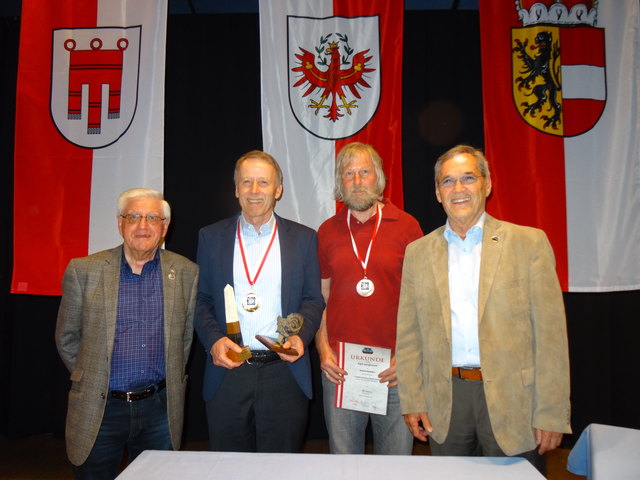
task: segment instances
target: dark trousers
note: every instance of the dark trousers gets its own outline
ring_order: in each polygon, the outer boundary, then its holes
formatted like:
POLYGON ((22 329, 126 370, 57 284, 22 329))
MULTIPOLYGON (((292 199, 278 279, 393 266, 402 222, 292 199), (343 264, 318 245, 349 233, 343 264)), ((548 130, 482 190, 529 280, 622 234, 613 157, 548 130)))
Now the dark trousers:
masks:
POLYGON ((75 478, 79 480, 112 480, 118 475, 126 446, 128 450, 128 462, 133 461, 142 451, 150 449, 159 450, 171 450, 172 446, 169 430, 167 412, 166 388, 145 399, 129 403, 122 400, 109 398, 106 405, 102 423, 95 443, 86 461, 81 465, 74 468, 75 478))
MULTIPOLYGON (((484 392, 482 381, 472 381, 453 377, 453 406, 449 431, 445 442, 441 444, 429 439, 430 448, 432 455, 451 456, 476 456, 481 455, 493 457, 502 457, 506 455, 498 445, 493 434, 484 392)), ((515 455, 529 460, 544 476, 546 473, 545 458, 534 450, 515 455)))
POLYGON ((214 451, 266 452, 293 453, 301 451, 306 430, 308 413, 308 400, 297 384, 291 373, 287 363, 278 360, 269 363, 252 365, 246 364, 227 372, 220 388, 213 399, 205 404, 209 429, 210 447, 214 451))

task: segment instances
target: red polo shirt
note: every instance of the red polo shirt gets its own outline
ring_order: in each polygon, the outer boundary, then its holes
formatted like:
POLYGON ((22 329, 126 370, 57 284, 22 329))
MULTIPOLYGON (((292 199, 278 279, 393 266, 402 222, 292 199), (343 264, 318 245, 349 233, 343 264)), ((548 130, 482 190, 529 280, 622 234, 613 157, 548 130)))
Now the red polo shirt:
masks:
MULTIPOLYGON (((339 213, 324 222, 318 230, 319 256, 322 279, 331 279, 329 300, 326 309, 326 323, 330 346, 336 351, 338 341, 395 349, 397 315, 403 260, 406 246, 423 235, 418 222, 410 215, 400 210, 385 198, 382 210, 382 221, 372 247, 367 268, 367 276, 375 285, 374 293, 368 297, 361 297, 356 290, 357 282, 364 277, 363 269, 353 250, 347 223, 348 208, 344 207, 339 213)), ((362 224, 351 216, 351 230, 361 258, 364 260, 377 220, 375 215, 362 224)))

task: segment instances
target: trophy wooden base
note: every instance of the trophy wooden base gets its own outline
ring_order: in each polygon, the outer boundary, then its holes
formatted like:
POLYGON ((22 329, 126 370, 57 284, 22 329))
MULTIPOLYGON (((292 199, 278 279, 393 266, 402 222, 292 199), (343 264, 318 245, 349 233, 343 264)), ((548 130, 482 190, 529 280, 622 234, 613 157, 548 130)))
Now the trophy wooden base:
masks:
POLYGON ((249 346, 245 346, 243 347, 242 348, 242 352, 239 353, 232 350, 228 350, 227 353, 228 358, 235 362, 241 362, 252 357, 252 355, 249 346))
POLYGON ((277 353, 282 353, 288 355, 292 355, 297 356, 299 355, 298 351, 294 348, 284 348, 277 344, 276 340, 272 338, 261 335, 256 335, 255 338, 268 348, 268 349, 277 353))

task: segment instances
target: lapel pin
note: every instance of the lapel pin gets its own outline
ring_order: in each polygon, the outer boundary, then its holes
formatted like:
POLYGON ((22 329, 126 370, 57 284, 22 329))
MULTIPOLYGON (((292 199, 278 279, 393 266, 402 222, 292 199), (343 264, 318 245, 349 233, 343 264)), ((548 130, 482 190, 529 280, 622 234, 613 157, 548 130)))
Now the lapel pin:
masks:
POLYGON ((497 236, 492 236, 491 239, 492 241, 497 243, 499 241, 499 237, 497 236))
POLYGON ((171 269, 168 275, 168 277, 170 280, 174 280, 176 278, 175 271, 174 269, 171 269))

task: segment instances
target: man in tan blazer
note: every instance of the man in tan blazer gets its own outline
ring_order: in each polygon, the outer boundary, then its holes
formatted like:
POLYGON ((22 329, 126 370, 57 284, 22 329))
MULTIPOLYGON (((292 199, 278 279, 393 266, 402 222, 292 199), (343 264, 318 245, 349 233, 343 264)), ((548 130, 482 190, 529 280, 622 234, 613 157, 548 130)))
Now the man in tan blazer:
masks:
POLYGON ((61 357, 71 374, 72 387, 69 394, 66 433, 67 452, 77 479, 113 479, 118 473, 125 446, 128 450, 129 462, 145 449, 178 449, 181 442, 186 381, 185 368, 193 334, 193 317, 197 292, 198 266, 182 256, 159 248, 166 234, 170 219, 170 208, 160 192, 146 189, 133 189, 122 193, 117 202, 118 227, 124 241, 121 246, 85 257, 72 259, 64 273, 62 298, 56 328, 56 344, 61 357))
POLYGON ((436 196, 447 214, 447 224, 408 246, 405 254, 398 317, 396 360, 400 399, 405 422, 415 437, 425 441, 429 435, 432 455, 467 455, 482 453, 487 456, 519 455, 529 459, 539 470, 544 471, 544 453, 557 447, 564 433, 570 433, 569 369, 565 314, 551 246, 541 230, 500 221, 485 213, 485 204, 492 187, 488 164, 481 151, 461 144, 442 155, 435 166, 436 196))

